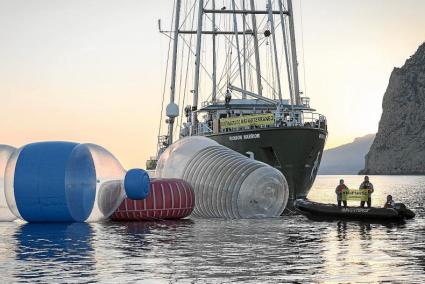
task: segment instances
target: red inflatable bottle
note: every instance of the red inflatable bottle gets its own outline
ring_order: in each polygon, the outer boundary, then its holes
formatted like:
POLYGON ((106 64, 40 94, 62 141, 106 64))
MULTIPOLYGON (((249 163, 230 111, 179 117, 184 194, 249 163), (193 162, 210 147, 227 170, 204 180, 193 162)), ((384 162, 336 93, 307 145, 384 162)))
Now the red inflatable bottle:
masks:
POLYGON ((186 217, 192 213, 195 205, 195 198, 193 188, 186 182, 179 179, 151 179, 150 192, 145 200, 132 200, 128 198, 125 198, 116 211, 112 214, 111 219, 117 221, 147 221, 167 219, 178 219, 186 217))

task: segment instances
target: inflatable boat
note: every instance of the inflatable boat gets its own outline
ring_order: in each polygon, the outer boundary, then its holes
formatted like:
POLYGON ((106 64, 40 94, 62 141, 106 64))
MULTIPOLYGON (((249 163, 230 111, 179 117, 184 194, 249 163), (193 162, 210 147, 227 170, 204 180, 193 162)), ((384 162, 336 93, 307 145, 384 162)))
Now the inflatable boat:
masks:
POLYGON ((392 208, 377 208, 373 207, 369 208, 353 207, 339 207, 334 204, 326 204, 314 202, 307 199, 297 199, 295 202, 295 208, 301 213, 312 219, 340 219, 365 220, 394 221, 399 221, 407 219, 411 219, 415 217, 415 213, 410 210, 402 203, 398 203, 392 208))

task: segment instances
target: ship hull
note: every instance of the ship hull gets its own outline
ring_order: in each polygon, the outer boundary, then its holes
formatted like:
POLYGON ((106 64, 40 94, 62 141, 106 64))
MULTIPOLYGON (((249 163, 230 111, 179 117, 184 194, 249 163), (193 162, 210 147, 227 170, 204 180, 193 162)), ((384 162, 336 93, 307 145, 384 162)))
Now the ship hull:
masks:
POLYGON ((294 201, 299 198, 304 198, 308 195, 317 174, 325 144, 327 134, 326 130, 307 127, 289 127, 287 128, 263 128, 207 136, 220 144, 236 151, 242 154, 271 165, 283 173, 288 183, 290 192, 288 206, 292 207, 294 201))

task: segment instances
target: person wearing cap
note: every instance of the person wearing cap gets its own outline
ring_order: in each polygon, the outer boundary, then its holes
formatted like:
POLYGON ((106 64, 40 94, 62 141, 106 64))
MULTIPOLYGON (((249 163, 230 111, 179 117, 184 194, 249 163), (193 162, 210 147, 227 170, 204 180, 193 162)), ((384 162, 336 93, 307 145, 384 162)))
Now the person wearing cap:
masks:
POLYGON ((345 200, 343 200, 343 193, 349 188, 344 184, 344 180, 342 179, 341 178, 339 184, 336 188, 335 192, 337 196, 337 199, 338 207, 341 207, 341 200, 343 203, 344 207, 347 207, 347 201, 345 200))
MULTIPOLYGON (((367 189, 368 193, 368 196, 367 205, 369 209, 371 206, 371 196, 374 191, 373 184, 369 181, 369 177, 367 176, 365 176, 363 181, 360 186, 359 189, 367 189)), ((366 201, 361 201, 360 206, 360 207, 364 208, 365 202, 366 201)))

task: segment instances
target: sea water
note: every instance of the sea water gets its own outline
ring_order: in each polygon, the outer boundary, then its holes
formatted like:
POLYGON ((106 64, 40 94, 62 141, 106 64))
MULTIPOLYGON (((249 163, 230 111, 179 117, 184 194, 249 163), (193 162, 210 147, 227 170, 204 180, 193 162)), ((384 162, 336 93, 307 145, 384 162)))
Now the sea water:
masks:
MULTIPOLYGON (((387 194, 392 194, 396 202, 403 202, 415 211, 417 217, 402 224, 373 224, 358 222, 312 222, 301 216, 285 216, 280 218, 243 220, 199 219, 150 223, 98 223, 50 224, 0 223, 0 274, 2 283, 19 282, 34 283, 38 282, 119 283, 127 282, 152 283, 265 283, 310 282, 317 283, 390 282, 425 283, 425 214, 423 203, 425 195, 425 177, 405 176, 370 176, 375 188, 372 204, 383 206, 387 194)), ((313 200, 324 202, 335 202, 335 188, 340 178, 344 178, 349 188, 357 188, 362 180, 362 176, 318 176, 309 197, 313 200)))

